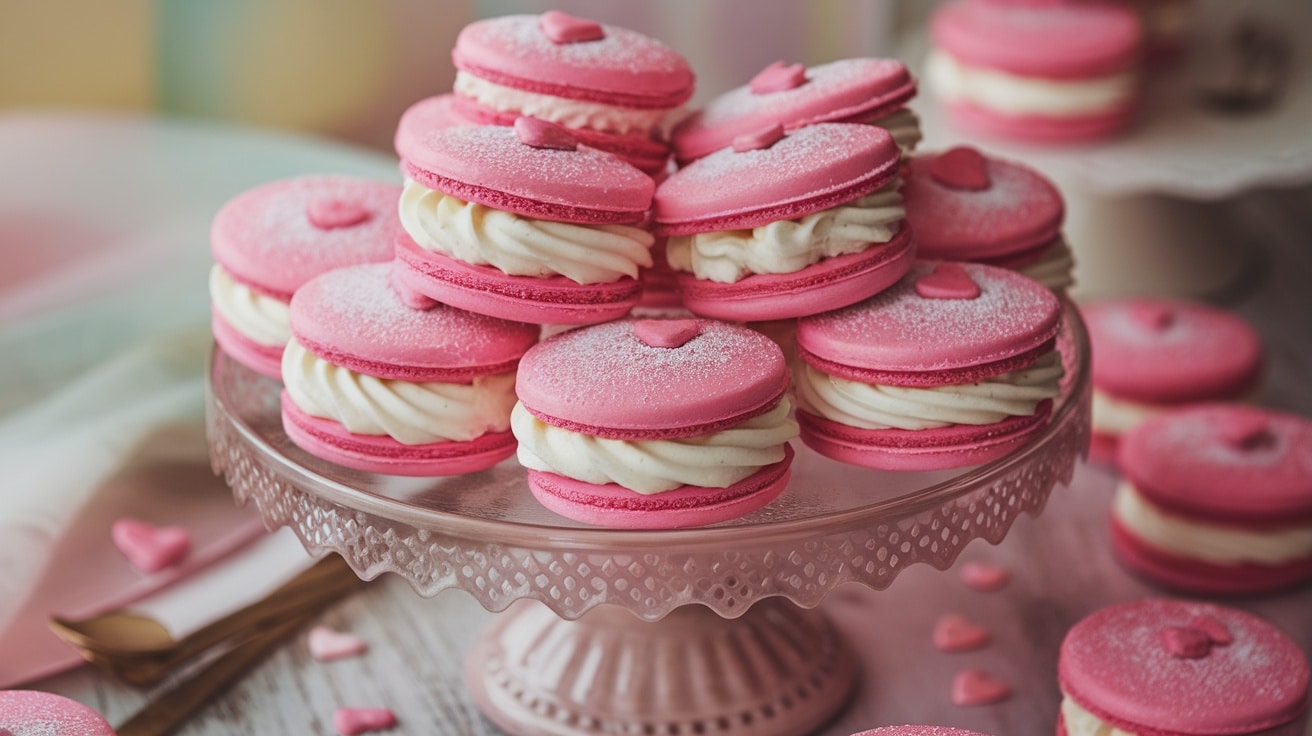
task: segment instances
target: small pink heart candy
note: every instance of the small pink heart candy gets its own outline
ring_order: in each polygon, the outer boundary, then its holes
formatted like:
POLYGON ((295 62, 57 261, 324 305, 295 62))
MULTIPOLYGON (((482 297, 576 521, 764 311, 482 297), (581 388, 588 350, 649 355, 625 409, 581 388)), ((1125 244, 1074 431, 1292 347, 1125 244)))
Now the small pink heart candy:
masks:
POLYGON ((767 149, 784 137, 784 129, 781 123, 775 123, 750 133, 741 134, 735 137, 732 142, 733 151, 740 153, 753 150, 767 149))
POLYGON ((1277 437, 1273 434, 1267 421, 1263 417, 1252 415, 1243 415, 1234 418, 1222 427, 1221 431, 1223 440, 1232 447, 1238 450, 1248 452, 1272 448, 1277 441, 1277 437))
POLYGON ((111 538, 115 545, 136 568, 147 573, 157 572, 182 560, 189 552, 191 543, 188 531, 179 526, 156 527, 146 522, 130 518, 121 518, 112 523, 111 538))
POLYGON ((396 715, 390 709, 382 708, 340 707, 335 711, 333 719, 334 726, 342 736, 354 736, 358 734, 389 729, 397 725, 396 715))
POLYGON ((953 679, 951 695, 952 702, 958 706, 975 706, 997 703, 1007 699, 1011 694, 1011 687, 1004 682, 980 670, 974 669, 965 669, 957 673, 953 679))
POLYGON ((923 298, 932 299, 975 299, 981 295, 980 287, 973 280, 961 264, 950 262, 941 262, 929 273, 917 279, 914 285, 916 293, 923 298))
POLYGON ((988 172, 987 161, 979 151, 970 147, 962 146, 948 150, 934 159, 929 168, 930 177, 940 184, 951 189, 970 191, 979 191, 987 189, 991 186, 991 179, 988 172))
POLYGON ((542 31, 553 43, 562 44, 602 40, 605 36, 604 29, 597 21, 576 17, 559 11, 552 10, 543 13, 540 17, 539 26, 542 31))
POLYGON ((365 640, 355 635, 336 631, 326 626, 316 626, 308 633, 307 646, 312 657, 318 661, 326 662, 362 654, 369 646, 365 640))
POLYGON ((1205 614, 1194 617, 1189 623, 1190 627, 1207 633, 1209 639, 1214 646, 1227 646, 1233 642, 1233 636, 1225 624, 1213 617, 1205 614))
POLYGON ((1170 305, 1154 302, 1135 302, 1130 305, 1129 309, 1131 318, 1141 326, 1150 330, 1159 332, 1165 330, 1174 324, 1177 318, 1176 312, 1170 305))
POLYGON ((520 141, 533 148, 571 151, 578 149, 578 140, 565 128, 550 122, 527 116, 521 116, 515 120, 514 129, 520 141))
POLYGON ((806 80, 806 69, 801 63, 787 64, 781 60, 773 63, 766 67, 754 77, 749 84, 750 93, 758 95, 789 90, 801 86, 806 80))
POLYGON ((936 624, 932 636, 933 645, 943 652, 963 652, 980 648, 988 644, 991 638, 990 632, 983 627, 958 614, 948 614, 941 617, 936 624))
POLYGON ((328 198, 312 201, 308 206, 306 212, 307 218, 313 226, 322 230, 330 230, 355 226, 367 221, 373 216, 372 212, 358 203, 344 200, 328 198))
POLYGON ((679 348, 701 333, 701 325, 697 320, 679 319, 673 320, 644 320, 636 322, 633 329, 635 337, 646 346, 658 348, 679 348))
POLYGON ((1212 642, 1206 631, 1186 626, 1172 626, 1163 630, 1160 635, 1161 644, 1173 657, 1185 659, 1199 659, 1207 656, 1212 648, 1212 642))
POLYGON ((999 590, 1005 586, 1010 580, 1010 574, 1007 569, 993 563, 982 561, 968 562, 961 569, 960 576, 963 582, 973 589, 983 592, 991 592, 999 590))

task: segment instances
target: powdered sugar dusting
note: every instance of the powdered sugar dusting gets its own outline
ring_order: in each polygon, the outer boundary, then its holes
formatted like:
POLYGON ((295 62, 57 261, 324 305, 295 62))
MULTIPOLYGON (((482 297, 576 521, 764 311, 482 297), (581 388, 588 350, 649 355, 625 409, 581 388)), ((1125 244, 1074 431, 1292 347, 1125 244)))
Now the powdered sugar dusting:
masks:
POLYGON ((789 107, 813 113, 807 123, 843 119, 855 113, 854 107, 875 107, 881 103, 883 95, 900 91, 911 81, 904 63, 895 59, 854 58, 818 65, 807 69, 804 83, 789 90, 755 95, 747 84, 729 91, 711 101, 685 129, 717 127, 745 117, 753 116, 769 111, 785 116, 789 107), (858 94, 862 105, 854 105, 855 100, 847 98, 858 94))
POLYGON ((0 734, 7 729, 15 736, 113 736, 113 731, 102 717, 92 709, 68 698, 44 692, 12 690, 0 692, 0 734))

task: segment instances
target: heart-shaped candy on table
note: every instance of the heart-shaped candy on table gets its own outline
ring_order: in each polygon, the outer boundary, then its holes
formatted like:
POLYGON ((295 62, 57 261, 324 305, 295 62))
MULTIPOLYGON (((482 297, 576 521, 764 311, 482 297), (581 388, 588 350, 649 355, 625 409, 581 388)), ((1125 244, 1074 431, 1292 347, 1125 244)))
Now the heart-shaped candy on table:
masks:
POLYGON ((307 639, 307 646, 312 657, 318 661, 325 662, 357 655, 366 651, 368 647, 367 641, 353 634, 340 632, 325 626, 315 626, 309 633, 307 639))
POLYGON ((190 532, 179 526, 157 527, 141 520, 129 518, 120 518, 111 525, 111 537, 114 544, 136 568, 147 573, 154 573, 179 562, 188 554, 191 544, 190 532))
POLYGON ((333 718, 333 723, 338 732, 346 736, 354 736, 358 734, 389 729, 397 726, 397 720, 395 714, 387 708, 373 708, 343 707, 337 709, 333 718))
POLYGON ((933 631, 932 640, 935 647, 944 652, 963 652, 980 648, 987 645, 991 638, 990 632, 983 627, 958 614, 946 614, 939 619, 933 631))
POLYGON ((961 580, 968 586, 982 592, 991 592, 1001 589, 1010 581, 1010 574, 1008 570, 994 563, 983 561, 967 562, 960 571, 961 580))
POLYGON ((1011 694, 1011 687, 1004 682, 979 669, 966 669, 957 673, 952 682, 951 700, 954 704, 960 706, 971 706, 993 704, 1007 699, 1011 694))

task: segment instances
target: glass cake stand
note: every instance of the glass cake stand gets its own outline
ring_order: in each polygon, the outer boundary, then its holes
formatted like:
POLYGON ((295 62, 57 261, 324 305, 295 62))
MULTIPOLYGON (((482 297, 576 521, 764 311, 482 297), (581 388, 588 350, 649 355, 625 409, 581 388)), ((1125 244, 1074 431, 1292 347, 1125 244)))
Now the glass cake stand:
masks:
POLYGON ((974 538, 999 543, 1021 513, 1039 514, 1054 487, 1067 485, 1088 444, 1090 394, 1088 337, 1074 307, 1067 301, 1059 344, 1068 371, 1050 423, 1034 440, 1003 459, 972 468, 928 473, 880 472, 839 464, 798 444, 791 482, 776 502, 739 520, 705 528, 628 532, 590 527, 563 519, 539 506, 528 491, 523 470, 511 458, 486 471, 448 478, 402 478, 352 471, 315 458, 292 444, 282 430, 278 405, 279 383, 251 372, 214 350, 207 385, 207 422, 213 467, 226 478, 239 504, 253 504, 269 528, 291 527, 309 552, 337 551, 363 579, 389 572, 402 576, 424 597, 452 587, 465 590, 491 611, 506 611, 481 635, 467 662, 467 678, 474 700, 492 721, 514 734, 797 734, 814 730, 841 710, 856 683, 855 659, 826 618, 811 609, 836 586, 853 581, 882 590, 908 565, 923 562, 945 570, 974 538))

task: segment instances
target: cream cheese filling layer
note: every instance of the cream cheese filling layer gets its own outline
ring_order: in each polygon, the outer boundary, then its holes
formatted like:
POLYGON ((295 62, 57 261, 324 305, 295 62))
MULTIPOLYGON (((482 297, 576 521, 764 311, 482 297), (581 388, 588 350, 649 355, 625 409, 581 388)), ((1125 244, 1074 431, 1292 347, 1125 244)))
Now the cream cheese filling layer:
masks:
POLYGON ((686 486, 725 488, 746 478, 763 467, 783 461, 785 443, 798 435, 798 425, 790 416, 791 406, 785 397, 772 410, 728 429, 702 436, 665 440, 620 440, 599 438, 549 425, 535 417, 521 404, 516 404, 511 414, 511 428, 519 443, 518 456, 520 463, 528 469, 551 472, 581 481, 599 485, 613 483, 647 496, 686 486))
POLYGON ((1113 513, 1124 526, 1145 542, 1178 556, 1223 565, 1259 564, 1278 565, 1312 557, 1312 526, 1295 526, 1257 531, 1185 519, 1167 512, 1144 498, 1130 482, 1121 481, 1113 499, 1113 513))
POLYGON ((1106 435, 1119 436, 1126 434, 1135 427, 1162 412, 1164 407, 1136 402, 1130 400, 1114 397, 1094 387, 1092 392, 1091 409, 1091 427, 1093 432, 1106 435))
POLYGON ((213 306, 227 323, 238 333, 260 345, 271 347, 280 347, 285 345, 291 336, 289 325, 289 304, 283 301, 257 292, 234 280, 232 276, 216 263, 209 273, 209 290, 213 306))
POLYGON ((1080 80, 1063 80, 1023 76, 963 63, 942 50, 930 52, 926 62, 926 77, 930 86, 943 101, 972 103, 999 112, 1016 115, 1074 116, 1113 110, 1125 104, 1135 96, 1137 88, 1137 75, 1131 71, 1080 80))
POLYGON ((514 392, 515 372, 474 378, 470 384, 435 382, 410 382, 364 375, 330 363, 316 356, 292 338, 283 354, 282 371, 284 386, 295 405, 308 415, 336 421, 353 434, 387 436, 403 444, 416 445, 447 441, 469 441, 490 432, 505 432, 509 427, 509 413, 516 400, 514 392))
POLYGON ((806 365, 795 384, 799 408, 838 423, 864 429, 926 430, 953 425, 981 425, 997 423, 1009 417, 1033 415, 1039 402, 1059 396, 1061 379, 1064 373, 1059 352, 1052 350, 1026 369, 998 375, 977 383, 928 387, 905 387, 869 384, 833 376, 806 365))
POLYGON ((454 92, 471 98, 482 105, 500 112, 531 116, 570 128, 582 128, 623 135, 646 135, 660 124, 667 110, 662 109, 636 109, 528 92, 496 84, 462 71, 457 71, 453 87, 454 92))
POLYGON ((919 117, 910 108, 903 108, 885 116, 871 119, 865 122, 882 128, 888 131, 904 155, 910 154, 923 138, 919 117))
POLYGON ((1059 236, 1054 242, 1042 255, 1039 260, 1020 268, 1019 272, 1039 282, 1054 292, 1066 291, 1074 285, 1074 256, 1064 236, 1059 236))
POLYGON ((560 275, 582 284, 611 283, 626 276, 637 278, 640 268, 652 266, 650 251, 655 237, 641 228, 618 224, 584 225, 535 219, 460 199, 428 188, 413 180, 407 180, 398 206, 400 219, 405 230, 420 247, 470 264, 492 266, 510 275, 544 278, 560 275))
POLYGON ((1060 709, 1067 736, 1137 736, 1136 732, 1125 731, 1103 721, 1093 714, 1082 707, 1069 696, 1064 695, 1060 705, 1060 709))
POLYGON ((859 199, 795 219, 775 221, 754 228, 712 232, 670 237, 666 245, 667 260, 673 270, 693 273, 697 278, 722 283, 735 283, 752 274, 785 274, 797 272, 825 258, 864 251, 873 243, 883 243, 892 240, 901 227, 905 215, 900 192, 900 180, 896 179, 883 188, 859 199))

